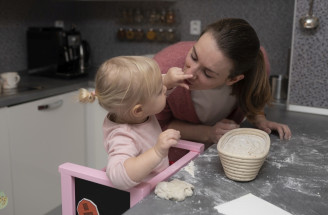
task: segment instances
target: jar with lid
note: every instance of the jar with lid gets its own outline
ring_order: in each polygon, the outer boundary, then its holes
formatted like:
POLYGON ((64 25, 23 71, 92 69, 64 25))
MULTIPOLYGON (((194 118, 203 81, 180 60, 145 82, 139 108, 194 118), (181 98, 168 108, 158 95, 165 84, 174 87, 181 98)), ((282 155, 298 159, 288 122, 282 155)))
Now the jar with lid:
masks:
POLYGON ((140 9, 138 7, 135 11, 134 18, 134 22, 138 24, 142 23, 143 21, 143 15, 140 9))
POLYGON ((161 10, 160 18, 160 22, 163 24, 167 23, 166 22, 166 10, 164 9, 161 10))
POLYGON ((128 23, 128 13, 127 9, 123 8, 125 9, 122 9, 120 18, 120 22, 124 24, 128 23))
POLYGON ((127 14, 127 23, 130 24, 134 23, 134 12, 132 8, 129 8, 127 14))
POLYGON ((125 40, 125 30, 123 28, 119 28, 117 32, 117 39, 121 41, 125 40))
POLYGON ((146 36, 147 40, 152 41, 154 41, 156 38, 156 33, 153 28, 150 28, 147 33, 146 36))
POLYGON ((132 28, 129 28, 126 32, 126 39, 129 40, 129 41, 134 40, 135 36, 135 34, 132 28))
POLYGON ((156 11, 155 9, 152 9, 149 14, 148 20, 150 24, 154 24, 158 21, 159 15, 156 11))
POLYGON ((144 37, 144 33, 142 29, 140 28, 138 28, 135 32, 135 40, 138 41, 142 41, 144 37))
POLYGON ((176 38, 176 36, 174 30, 171 28, 169 28, 166 33, 166 41, 169 42, 175 42, 176 38))
POLYGON ((173 24, 175 21, 175 15, 172 9, 169 9, 166 14, 166 23, 169 24, 173 24))
POLYGON ((157 33, 156 39, 158 42, 162 42, 166 40, 165 37, 165 33, 163 29, 161 28, 160 28, 157 33))

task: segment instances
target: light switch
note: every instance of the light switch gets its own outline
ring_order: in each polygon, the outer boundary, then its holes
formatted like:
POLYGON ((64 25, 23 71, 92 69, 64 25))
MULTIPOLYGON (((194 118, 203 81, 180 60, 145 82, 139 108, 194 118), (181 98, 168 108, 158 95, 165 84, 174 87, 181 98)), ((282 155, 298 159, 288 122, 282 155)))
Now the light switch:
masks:
POLYGON ((201 21, 199 20, 191 20, 190 23, 190 34, 193 35, 200 35, 201 31, 201 21))

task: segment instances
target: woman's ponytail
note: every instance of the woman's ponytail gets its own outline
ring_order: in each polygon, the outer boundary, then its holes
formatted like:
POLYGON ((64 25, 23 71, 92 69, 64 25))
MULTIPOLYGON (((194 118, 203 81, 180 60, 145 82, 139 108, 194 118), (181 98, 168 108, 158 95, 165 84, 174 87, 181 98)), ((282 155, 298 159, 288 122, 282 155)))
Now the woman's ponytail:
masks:
POLYGON ((248 118, 252 118, 256 115, 260 114, 264 114, 263 110, 266 104, 270 104, 272 100, 270 86, 267 72, 263 54, 260 48, 258 54, 256 58, 255 68, 245 76, 249 77, 244 81, 248 83, 246 88, 244 102, 242 102, 246 104, 244 108, 246 109, 246 114, 248 118))

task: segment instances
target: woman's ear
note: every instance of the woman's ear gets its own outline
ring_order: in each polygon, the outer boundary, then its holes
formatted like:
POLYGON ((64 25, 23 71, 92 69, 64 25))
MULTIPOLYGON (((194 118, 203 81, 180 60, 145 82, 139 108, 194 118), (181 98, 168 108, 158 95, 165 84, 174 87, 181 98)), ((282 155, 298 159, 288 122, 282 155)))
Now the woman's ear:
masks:
POLYGON ((143 117, 143 109, 141 104, 139 104, 135 105, 131 110, 131 113, 134 117, 139 118, 139 117, 143 117))
POLYGON ((244 75, 242 74, 240 75, 238 75, 232 78, 229 78, 226 83, 229 87, 230 86, 234 84, 243 79, 244 79, 244 75))

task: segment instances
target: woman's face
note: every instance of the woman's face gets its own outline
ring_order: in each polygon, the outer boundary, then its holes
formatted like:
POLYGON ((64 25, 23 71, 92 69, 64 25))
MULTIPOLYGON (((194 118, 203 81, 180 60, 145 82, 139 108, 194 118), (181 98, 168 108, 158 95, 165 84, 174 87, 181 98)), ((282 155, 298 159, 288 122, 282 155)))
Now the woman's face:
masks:
POLYGON ((219 88, 225 85, 231 85, 235 82, 228 77, 233 66, 231 60, 224 56, 222 52, 218 48, 216 43, 214 39, 210 33, 206 33, 202 35, 189 52, 187 56, 185 61, 184 72, 187 74, 191 74, 194 76, 192 78, 185 81, 189 86, 190 90, 201 90, 219 88))

